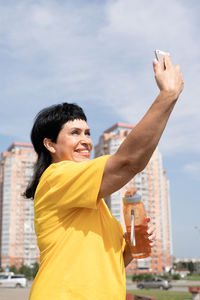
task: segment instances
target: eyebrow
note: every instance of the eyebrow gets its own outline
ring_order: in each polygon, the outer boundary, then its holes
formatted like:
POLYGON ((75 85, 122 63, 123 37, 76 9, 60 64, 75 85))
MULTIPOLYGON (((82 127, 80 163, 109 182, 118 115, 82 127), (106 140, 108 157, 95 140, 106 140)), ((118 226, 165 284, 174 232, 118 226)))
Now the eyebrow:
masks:
MULTIPOLYGON (((82 128, 78 127, 72 127, 69 129, 73 130, 71 129, 75 130, 74 129, 78 130, 82 130, 82 128)), ((85 128, 87 129, 83 129, 86 131, 90 131, 90 128, 85 128)))

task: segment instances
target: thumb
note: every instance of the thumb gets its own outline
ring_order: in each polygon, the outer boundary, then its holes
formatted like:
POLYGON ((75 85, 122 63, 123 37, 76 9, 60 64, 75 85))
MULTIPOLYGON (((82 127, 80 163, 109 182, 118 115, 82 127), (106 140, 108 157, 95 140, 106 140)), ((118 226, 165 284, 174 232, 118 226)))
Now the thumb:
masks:
POLYGON ((128 235, 126 231, 123 236, 126 242, 128 242, 129 238, 128 239, 128 235))
POLYGON ((154 59, 153 62, 153 66, 154 72, 155 74, 161 70, 161 66, 159 62, 158 63, 157 59, 154 59))
POLYGON ((146 219, 145 219, 148 224, 150 221, 150 217, 146 217, 146 219))

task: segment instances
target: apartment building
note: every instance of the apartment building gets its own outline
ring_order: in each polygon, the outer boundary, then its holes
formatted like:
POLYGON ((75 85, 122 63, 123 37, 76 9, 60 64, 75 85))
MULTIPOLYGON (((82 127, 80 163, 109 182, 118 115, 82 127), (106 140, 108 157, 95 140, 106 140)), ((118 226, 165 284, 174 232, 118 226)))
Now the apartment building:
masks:
POLYGON ((38 261, 39 253, 36 243, 36 239, 34 229, 34 220, 33 201, 29 199, 24 199, 23 194, 27 185, 31 178, 33 170, 33 166, 36 159, 36 155, 31 144, 14 142, 7 151, 2 153, 0 165, 0 260, 1 266, 3 269, 8 266, 15 265, 19 267, 22 263, 29 265, 37 261, 38 261))
MULTIPOLYGON (((156 149, 152 156, 150 161, 144 170, 138 174, 120 190, 105 199, 105 200, 113 215, 122 225, 124 227, 122 198, 126 191, 134 189, 141 195, 147 214, 151 219, 152 224, 156 230, 156 239, 155 244, 152 250, 152 256, 148 258, 135 260, 127 267, 127 273, 140 273, 147 272, 159 274, 166 270, 171 268, 172 262, 172 245, 171 224, 170 207, 169 182, 166 176, 166 173, 162 165, 162 156, 158 149, 156 149)), ((115 153, 119 146, 125 138, 134 127, 135 126, 131 124, 117 123, 105 131, 99 139, 99 143, 95 147, 95 157, 103 155, 115 153)))

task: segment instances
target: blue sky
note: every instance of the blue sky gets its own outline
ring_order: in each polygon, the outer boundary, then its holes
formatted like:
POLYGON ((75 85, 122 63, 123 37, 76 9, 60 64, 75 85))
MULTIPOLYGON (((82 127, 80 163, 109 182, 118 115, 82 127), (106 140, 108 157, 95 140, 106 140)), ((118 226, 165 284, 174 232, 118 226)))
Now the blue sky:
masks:
POLYGON ((200 257, 200 193, 198 188, 200 183, 200 103, 199 99, 200 91, 200 44, 199 25, 200 1, 171 0, 165 1, 156 0, 148 1, 141 0, 75 1, 71 0, 61 1, 50 0, 42 1, 8 1, 0 1, 0 119, 0 151, 5 151, 13 141, 29 141, 29 133, 36 113, 45 106, 65 101, 77 103, 83 107, 87 115, 95 145, 99 136, 107 128, 119 121, 136 124, 147 110, 158 93, 158 89, 155 82, 152 66, 152 61, 154 57, 154 49, 160 49, 170 52, 173 63, 181 65, 185 83, 185 88, 173 112, 163 136, 159 144, 159 148, 163 156, 163 163, 170 181, 173 235, 173 252, 176 257, 200 257))

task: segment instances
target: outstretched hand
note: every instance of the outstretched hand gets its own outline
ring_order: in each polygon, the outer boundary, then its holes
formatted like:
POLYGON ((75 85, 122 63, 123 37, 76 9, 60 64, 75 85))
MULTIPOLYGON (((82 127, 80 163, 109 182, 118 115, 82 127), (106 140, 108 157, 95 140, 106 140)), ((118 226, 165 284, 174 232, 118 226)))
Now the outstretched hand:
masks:
POLYGON ((178 98, 183 89, 184 85, 183 77, 182 76, 179 65, 174 66, 171 61, 170 56, 169 54, 166 54, 163 59, 163 64, 159 63, 156 59, 153 62, 153 67, 157 84, 161 92, 163 91, 168 93, 170 94, 176 99, 178 98))

